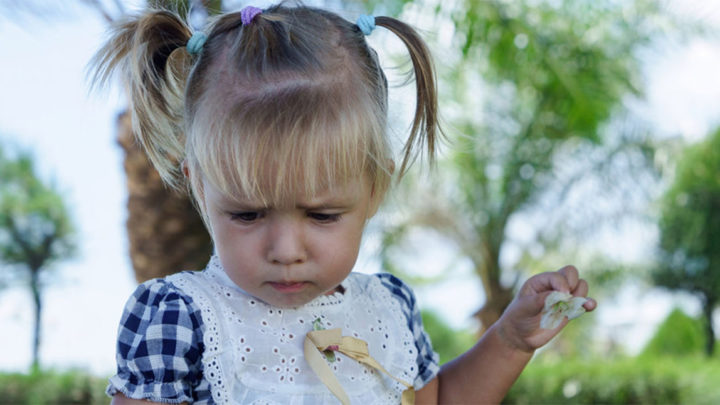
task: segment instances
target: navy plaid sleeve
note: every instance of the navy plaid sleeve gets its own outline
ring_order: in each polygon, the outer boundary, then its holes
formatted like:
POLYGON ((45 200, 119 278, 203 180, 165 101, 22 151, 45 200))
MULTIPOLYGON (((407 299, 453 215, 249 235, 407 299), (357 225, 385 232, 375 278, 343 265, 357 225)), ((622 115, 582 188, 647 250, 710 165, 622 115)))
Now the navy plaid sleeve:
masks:
POLYGON ((107 392, 110 396, 120 392, 129 398, 169 403, 193 402, 193 388, 199 384, 202 378, 201 369, 202 338, 200 313, 194 306, 190 298, 181 294, 177 289, 165 280, 157 279, 141 284, 127 302, 119 327, 117 347, 117 374, 111 377, 107 392))
POLYGON ((393 275, 386 273, 375 274, 385 287, 389 289, 395 298, 400 302, 407 320, 408 326, 414 337, 417 353, 418 375, 413 384, 415 389, 419 389, 432 380, 436 376, 439 371, 438 354, 434 351, 429 337, 423 327, 420 310, 416 303, 416 299, 412 290, 408 285, 393 275))

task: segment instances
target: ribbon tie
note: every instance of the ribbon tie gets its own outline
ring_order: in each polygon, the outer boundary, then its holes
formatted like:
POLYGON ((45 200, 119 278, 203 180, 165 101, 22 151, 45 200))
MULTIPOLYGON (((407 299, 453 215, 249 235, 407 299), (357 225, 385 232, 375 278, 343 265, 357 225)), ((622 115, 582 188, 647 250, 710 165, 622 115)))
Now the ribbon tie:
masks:
POLYGON ((323 383, 343 405, 350 405, 349 398, 330 368, 321 353, 328 350, 337 351, 359 362, 382 372, 407 387, 402 394, 401 405, 414 405, 414 389, 410 384, 393 376, 369 354, 367 343, 363 340, 341 335, 341 328, 325 330, 317 330, 308 332, 304 342, 304 352, 307 363, 323 383))

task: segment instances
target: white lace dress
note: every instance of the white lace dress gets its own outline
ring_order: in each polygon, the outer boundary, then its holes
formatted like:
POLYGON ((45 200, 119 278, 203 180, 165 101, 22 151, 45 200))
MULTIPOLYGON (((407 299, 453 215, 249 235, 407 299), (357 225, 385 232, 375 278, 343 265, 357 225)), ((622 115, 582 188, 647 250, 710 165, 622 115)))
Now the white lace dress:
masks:
MULTIPOLYGON (((325 329, 341 328, 343 334, 367 341, 370 354, 393 376, 420 388, 437 374, 437 356, 432 350, 422 326, 411 290, 391 275, 370 275, 351 273, 342 284, 344 292, 318 298, 300 308, 282 309, 271 306, 247 294, 234 284, 225 273, 217 258, 213 258, 203 272, 184 272, 166 278, 163 285, 186 299, 199 314, 202 322, 200 368, 211 395, 204 402, 223 404, 338 404, 337 400, 313 372, 304 360, 303 344, 306 333, 313 330, 313 324, 317 319, 325 329)), ((353 404, 399 404, 404 386, 383 374, 338 353, 329 365, 353 404)), ((162 377, 149 378, 144 370, 135 371, 136 376, 132 376, 134 369, 143 369, 135 359, 124 359, 121 352, 118 356, 118 375, 112 378, 108 393, 120 392, 132 398, 168 401, 198 399, 202 396, 180 393, 173 398, 157 398, 171 391, 172 382, 150 387, 160 379, 168 380, 166 369, 162 377), (124 363, 131 372, 122 372, 124 363)), ((140 326, 131 340, 151 339, 146 335, 155 333, 150 326, 144 332, 140 326)), ((173 358, 163 360, 178 369, 186 367, 182 359, 173 358)), ((130 300, 125 312, 138 313, 138 299, 130 300)), ((145 308, 142 317, 151 318, 162 316, 156 313, 147 317, 145 308)), ((146 298, 160 307, 162 300, 146 298)), ((203 384, 196 385, 195 389, 202 389, 203 384)))

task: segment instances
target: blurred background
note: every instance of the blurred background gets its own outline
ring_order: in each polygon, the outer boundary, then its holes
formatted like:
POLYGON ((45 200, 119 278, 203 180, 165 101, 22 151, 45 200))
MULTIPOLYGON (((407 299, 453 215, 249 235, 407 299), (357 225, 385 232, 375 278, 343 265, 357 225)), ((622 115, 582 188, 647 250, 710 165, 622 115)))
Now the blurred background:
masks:
MULTIPOLYGON (((512 403, 720 403, 720 365, 716 347, 720 293, 720 141, 720 0, 536 0, 521 2, 505 0, 321 0, 304 2, 336 11, 353 22, 362 13, 396 16, 420 29, 435 55, 439 80, 441 114, 448 139, 435 171, 419 165, 394 191, 368 229, 356 271, 391 271, 414 285, 435 347, 444 362, 467 349, 501 313, 527 276, 573 263, 591 283, 591 295, 599 301, 599 309, 574 321, 551 344, 539 351, 505 400, 512 403)), ((192 24, 201 30, 208 15, 249 5, 268 6, 267 1, 93 0, 41 1, 0 0, 0 403, 107 403, 103 393, 106 378, 114 372, 115 334, 124 303, 139 282, 182 269, 202 269, 212 247, 187 198, 165 190, 132 139, 126 99, 119 82, 91 92, 87 66, 112 22, 150 5, 166 4, 188 14, 192 24)), ((412 86, 402 86, 409 66, 403 44, 382 29, 367 38, 379 53, 391 80, 391 135, 400 145, 413 111, 412 86)))

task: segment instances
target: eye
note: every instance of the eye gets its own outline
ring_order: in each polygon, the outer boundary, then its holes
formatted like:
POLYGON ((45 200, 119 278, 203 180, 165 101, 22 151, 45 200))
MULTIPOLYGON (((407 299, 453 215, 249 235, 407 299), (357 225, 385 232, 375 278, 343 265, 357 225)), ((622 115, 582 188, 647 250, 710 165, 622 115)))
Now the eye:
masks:
POLYGON ((309 212, 307 216, 316 221, 324 223, 328 223, 337 222, 340 218, 342 214, 336 213, 309 212))
POLYGON ((245 223, 253 222, 261 218, 261 213, 256 211, 248 211, 246 212, 236 212, 230 213, 230 219, 234 221, 247 222, 245 223))

